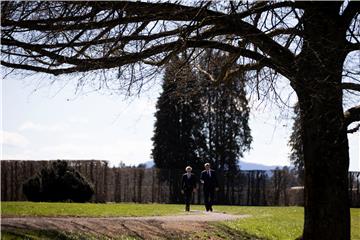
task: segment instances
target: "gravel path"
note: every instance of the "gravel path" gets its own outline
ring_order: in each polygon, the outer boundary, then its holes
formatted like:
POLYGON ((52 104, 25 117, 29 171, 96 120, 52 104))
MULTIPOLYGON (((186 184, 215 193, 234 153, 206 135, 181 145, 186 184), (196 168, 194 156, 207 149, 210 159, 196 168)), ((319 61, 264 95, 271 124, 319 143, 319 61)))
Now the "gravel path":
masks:
POLYGON ((190 211, 180 215, 160 216, 133 217, 25 217, 2 217, 2 221, 1 225, 8 224, 17 223, 35 222, 58 221, 154 221, 172 221, 201 222, 222 221, 231 220, 235 220, 241 218, 248 217, 248 215, 235 215, 218 212, 191 211, 190 211))
POLYGON ((181 215, 167 216, 130 217, 112 217, 102 218, 80 217, 2 217, 1 222, 2 229, 18 229, 16 228, 28 229, 57 230, 71 232, 83 232, 110 237, 115 237, 121 235, 129 235, 144 239, 168 238, 170 233, 174 238, 185 233, 194 232, 208 227, 207 222, 234 220, 247 217, 249 215, 234 215, 217 212, 192 211, 181 215))

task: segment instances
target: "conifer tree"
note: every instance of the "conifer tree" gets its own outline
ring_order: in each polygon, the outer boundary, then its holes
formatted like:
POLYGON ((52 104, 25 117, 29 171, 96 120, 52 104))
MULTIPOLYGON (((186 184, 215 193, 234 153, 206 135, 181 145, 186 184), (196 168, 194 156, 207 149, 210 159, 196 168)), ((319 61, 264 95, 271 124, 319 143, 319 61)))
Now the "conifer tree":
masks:
POLYGON ((203 105, 207 137, 208 150, 207 157, 213 164, 213 166, 221 171, 226 170, 234 173, 239 169, 238 164, 238 160, 243 156, 243 152, 249 150, 252 139, 250 129, 248 124, 249 116, 249 111, 244 82, 244 75, 240 73, 228 82, 217 83, 210 80, 208 76, 214 76, 215 78, 221 73, 220 64, 227 57, 212 51, 208 51, 202 58, 200 65, 201 70, 199 73, 200 81, 205 86, 203 96, 203 105))
POLYGON ((203 123, 201 111, 201 105, 199 96, 198 85, 196 82, 195 76, 192 72, 190 66, 186 65, 180 58, 174 58, 166 67, 163 83, 163 90, 159 98, 156 106, 157 110, 155 114, 156 119, 153 139, 153 146, 152 155, 156 167, 170 169, 184 169, 186 165, 191 165, 194 169, 199 169, 203 163, 202 161, 206 146, 204 134, 202 133, 203 129, 203 123))
POLYGON ((303 143, 301 139, 301 134, 302 128, 301 130, 300 111, 299 106, 297 103, 294 108, 294 114, 295 114, 293 118, 294 122, 292 127, 292 131, 288 144, 290 146, 291 150, 290 155, 289 157, 291 162, 295 167, 299 176, 300 180, 303 181, 304 177, 304 160, 303 143))

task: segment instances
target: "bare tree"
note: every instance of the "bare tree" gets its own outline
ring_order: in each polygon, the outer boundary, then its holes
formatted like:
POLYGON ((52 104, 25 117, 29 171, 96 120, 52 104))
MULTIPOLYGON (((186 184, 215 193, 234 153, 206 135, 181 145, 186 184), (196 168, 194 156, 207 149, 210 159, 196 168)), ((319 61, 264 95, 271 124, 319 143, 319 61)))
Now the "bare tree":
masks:
MULTIPOLYGON (((350 215, 347 191, 348 183, 347 175, 349 162, 347 128, 353 122, 360 120, 360 105, 343 112, 343 89, 355 92, 360 90, 359 76, 360 18, 358 10, 360 2, 267 2, 209 1, 190 2, 172 1, 134 2, 128 1, 114 2, 41 2, 13 1, 1 3, 1 17, 2 65, 12 69, 28 70, 56 75, 74 73, 91 73, 99 71, 99 88, 104 87, 121 89, 134 87, 138 89, 160 70, 156 66, 162 66, 174 55, 186 49, 189 53, 189 61, 196 61, 197 54, 205 49, 211 48, 226 52, 228 56, 216 81, 225 81, 238 72, 248 71, 248 79, 260 97, 262 85, 266 87, 264 94, 272 91, 276 95, 275 87, 279 76, 285 77, 297 95, 300 108, 305 164, 305 220, 303 239, 350 239, 350 215)), ((79 84, 93 84, 81 77, 79 84)))

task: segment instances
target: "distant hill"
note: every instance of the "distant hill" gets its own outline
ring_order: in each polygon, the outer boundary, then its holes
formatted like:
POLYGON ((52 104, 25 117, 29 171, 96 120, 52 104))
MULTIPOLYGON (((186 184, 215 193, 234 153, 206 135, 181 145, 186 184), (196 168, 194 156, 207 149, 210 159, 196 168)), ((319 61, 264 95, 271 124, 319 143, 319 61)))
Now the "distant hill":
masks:
POLYGON ((239 165, 241 170, 272 170, 278 167, 278 168, 282 168, 285 166, 273 165, 266 165, 254 163, 242 161, 240 161, 239 165))
POLYGON ((142 164, 146 165, 145 166, 145 168, 150 168, 154 167, 154 162, 152 161, 148 161, 142 164))
MULTIPOLYGON (((240 161, 240 169, 243 170, 272 170, 278 167, 278 168, 282 168, 283 166, 274 165, 270 166, 271 165, 265 165, 261 164, 253 163, 242 161, 240 161)), ((148 161, 144 163, 143 163, 146 167, 147 168, 151 168, 154 166, 154 162, 152 161, 148 161)))

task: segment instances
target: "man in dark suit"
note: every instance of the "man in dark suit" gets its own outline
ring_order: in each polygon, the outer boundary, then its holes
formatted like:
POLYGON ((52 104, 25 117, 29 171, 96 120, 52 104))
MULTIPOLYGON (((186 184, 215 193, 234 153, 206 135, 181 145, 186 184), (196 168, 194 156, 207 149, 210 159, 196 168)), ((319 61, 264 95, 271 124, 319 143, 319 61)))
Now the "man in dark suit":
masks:
POLYGON ((192 168, 190 166, 187 166, 185 170, 186 170, 186 172, 182 177, 182 188, 181 192, 184 194, 185 202, 185 211, 190 211, 190 205, 192 198, 192 193, 196 191, 196 178, 194 174, 190 172, 192 171, 192 168))
POLYGON ((217 192, 218 188, 218 185, 216 173, 214 170, 210 169, 210 165, 211 164, 207 163, 204 165, 205 169, 205 170, 201 172, 200 180, 203 184, 204 196, 204 200, 206 211, 213 211, 212 206, 214 202, 215 189, 217 192))

